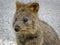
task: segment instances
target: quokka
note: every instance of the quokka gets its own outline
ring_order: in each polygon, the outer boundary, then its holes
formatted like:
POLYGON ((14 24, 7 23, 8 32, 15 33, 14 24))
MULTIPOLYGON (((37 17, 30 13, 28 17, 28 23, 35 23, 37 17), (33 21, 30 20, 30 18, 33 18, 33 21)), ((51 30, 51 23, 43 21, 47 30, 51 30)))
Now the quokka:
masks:
POLYGON ((39 4, 36 2, 26 4, 18 2, 16 2, 16 11, 14 19, 15 19, 13 23, 13 27, 15 31, 16 35, 17 45, 60 45, 60 41, 57 34, 56 33, 52 27, 43 21, 42 21, 38 18, 39 4))

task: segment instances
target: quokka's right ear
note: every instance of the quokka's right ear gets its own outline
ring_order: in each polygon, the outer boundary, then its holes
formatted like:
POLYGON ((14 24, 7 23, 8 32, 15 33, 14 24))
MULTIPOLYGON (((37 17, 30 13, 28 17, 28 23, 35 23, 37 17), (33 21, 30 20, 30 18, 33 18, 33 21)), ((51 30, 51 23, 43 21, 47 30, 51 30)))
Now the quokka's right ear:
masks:
POLYGON ((39 10, 39 3, 35 2, 31 3, 33 4, 28 5, 28 7, 30 10, 31 11, 35 13, 37 13, 39 10))
POLYGON ((16 4, 16 10, 19 10, 21 8, 22 4, 21 3, 17 1, 16 4))

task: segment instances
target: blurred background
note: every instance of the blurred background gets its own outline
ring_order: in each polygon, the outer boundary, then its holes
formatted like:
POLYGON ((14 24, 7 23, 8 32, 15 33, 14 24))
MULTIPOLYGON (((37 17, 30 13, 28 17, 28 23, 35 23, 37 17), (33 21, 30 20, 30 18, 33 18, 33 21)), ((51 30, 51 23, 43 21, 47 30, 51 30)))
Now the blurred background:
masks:
MULTIPOLYGON (((15 5, 16 1, 16 0, 0 0, 0 45, 16 45, 15 42, 15 35, 12 24, 15 11, 15 7, 16 3, 15 5)), ((17 0, 18 1, 19 1, 23 3, 36 2, 38 2, 40 6, 40 11, 39 9, 38 16, 39 18, 47 23, 52 26, 60 38, 60 0, 17 0)))

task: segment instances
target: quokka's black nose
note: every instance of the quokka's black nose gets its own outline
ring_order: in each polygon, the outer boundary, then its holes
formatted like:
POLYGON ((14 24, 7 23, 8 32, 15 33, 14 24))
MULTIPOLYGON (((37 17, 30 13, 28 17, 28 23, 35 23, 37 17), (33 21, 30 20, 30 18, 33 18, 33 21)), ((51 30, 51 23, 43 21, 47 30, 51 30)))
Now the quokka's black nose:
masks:
POLYGON ((15 27, 15 31, 18 32, 20 28, 20 26, 16 25, 15 27))

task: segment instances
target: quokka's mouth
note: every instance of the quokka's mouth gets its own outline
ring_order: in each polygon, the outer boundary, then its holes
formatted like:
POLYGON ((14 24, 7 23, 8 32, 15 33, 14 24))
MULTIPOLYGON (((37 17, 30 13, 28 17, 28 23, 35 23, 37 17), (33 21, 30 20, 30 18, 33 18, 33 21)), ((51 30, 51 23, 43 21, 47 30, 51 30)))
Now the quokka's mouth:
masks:
POLYGON ((31 30, 20 30, 19 33, 23 35, 31 35, 33 33, 29 31, 31 30))
POLYGON ((28 31, 26 30, 19 30, 22 31, 28 31))
POLYGON ((21 33, 28 33, 30 31, 26 30, 20 30, 21 33))

